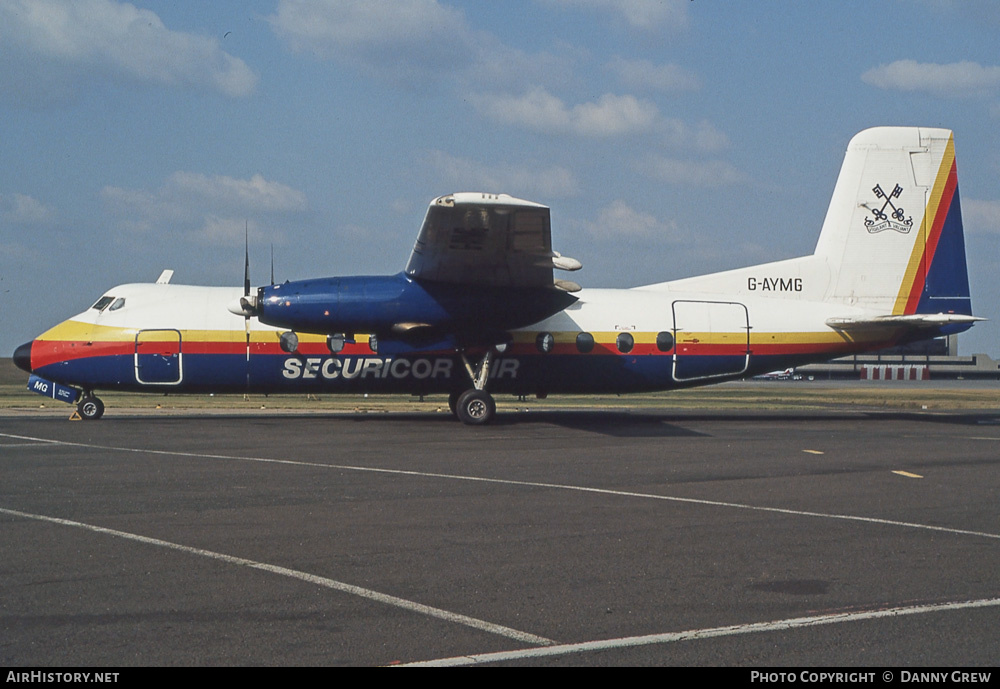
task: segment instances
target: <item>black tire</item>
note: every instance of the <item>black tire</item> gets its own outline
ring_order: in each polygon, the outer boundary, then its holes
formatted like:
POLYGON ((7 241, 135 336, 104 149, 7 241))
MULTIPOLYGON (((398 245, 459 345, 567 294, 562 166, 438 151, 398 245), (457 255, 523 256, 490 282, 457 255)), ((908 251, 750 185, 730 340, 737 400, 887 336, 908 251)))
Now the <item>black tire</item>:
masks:
POLYGON ((494 400, 490 394, 484 390, 471 389, 461 394, 457 401, 456 416, 466 425, 484 425, 490 423, 494 418, 496 409, 494 400))
POLYGON ((99 398, 92 396, 86 396, 81 399, 77 406, 77 410, 80 416, 84 420, 98 420, 103 416, 105 409, 103 402, 99 398))
POLYGON ((457 417, 457 408, 458 400, 462 393, 463 392, 452 392, 449 396, 448 403, 451 413, 457 417))

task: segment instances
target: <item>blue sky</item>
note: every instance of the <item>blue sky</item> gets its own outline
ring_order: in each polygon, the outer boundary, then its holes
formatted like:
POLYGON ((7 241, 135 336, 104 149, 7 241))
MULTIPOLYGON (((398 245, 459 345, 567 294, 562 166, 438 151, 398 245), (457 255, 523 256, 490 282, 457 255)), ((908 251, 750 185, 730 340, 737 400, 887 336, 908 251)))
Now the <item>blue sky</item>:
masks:
POLYGON ((112 284, 154 280, 163 268, 175 269, 175 283, 241 285, 244 226, 249 226, 253 282, 267 282, 272 242, 278 280, 345 274, 389 274, 402 270, 430 198, 456 191, 504 192, 551 206, 555 248, 585 264, 573 278, 585 286, 626 287, 812 253, 848 140, 858 131, 875 125, 921 125, 954 129, 975 311, 993 320, 961 336, 961 349, 1000 356, 1000 187, 1000 4, 987 0, 916 0, 734 3, 703 0, 517 0, 499 3, 442 0, 191 2, 0 0, 0 352, 9 352, 54 323, 84 309, 112 284))

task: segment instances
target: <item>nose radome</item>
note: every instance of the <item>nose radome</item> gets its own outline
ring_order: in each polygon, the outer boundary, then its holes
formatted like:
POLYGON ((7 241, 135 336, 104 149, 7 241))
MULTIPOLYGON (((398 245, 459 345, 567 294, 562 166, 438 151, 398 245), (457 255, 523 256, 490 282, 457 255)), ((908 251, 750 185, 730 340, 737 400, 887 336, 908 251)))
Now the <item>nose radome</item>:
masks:
POLYGON ((32 372, 31 361, 31 351, 33 342, 28 342, 17 347, 13 355, 13 361, 16 366, 27 372, 32 372))

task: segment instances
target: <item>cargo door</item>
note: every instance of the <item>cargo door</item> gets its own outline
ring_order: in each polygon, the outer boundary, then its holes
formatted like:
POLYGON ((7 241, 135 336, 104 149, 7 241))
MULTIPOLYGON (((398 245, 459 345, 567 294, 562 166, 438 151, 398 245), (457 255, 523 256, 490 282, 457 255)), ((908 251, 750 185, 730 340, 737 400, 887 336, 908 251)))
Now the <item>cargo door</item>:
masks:
POLYGON ((677 300, 673 302, 674 330, 675 347, 673 361, 673 379, 679 382, 724 377, 738 376, 747 370, 749 361, 749 319, 747 307, 743 303, 677 300))
POLYGON ((181 346, 181 334, 178 330, 166 329, 150 329, 137 332, 135 343, 135 374, 137 383, 159 385, 174 385, 181 382, 183 373, 181 346))

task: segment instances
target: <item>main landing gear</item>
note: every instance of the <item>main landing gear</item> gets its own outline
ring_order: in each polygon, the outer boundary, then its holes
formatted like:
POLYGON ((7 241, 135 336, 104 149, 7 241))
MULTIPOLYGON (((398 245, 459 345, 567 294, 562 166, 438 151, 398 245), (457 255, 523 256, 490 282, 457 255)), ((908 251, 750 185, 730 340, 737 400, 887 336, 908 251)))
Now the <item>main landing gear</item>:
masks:
POLYGON ((85 393, 77 404, 77 412, 81 419, 90 421, 95 420, 99 420, 103 415, 105 410, 104 403, 97 397, 90 393, 85 393))
POLYGON ((496 412, 496 406, 492 396, 485 389, 489 377, 490 367, 494 360, 495 350, 490 348, 474 370, 466 356, 464 350, 458 350, 474 388, 459 392, 453 392, 449 397, 449 407, 454 415, 463 423, 469 425, 485 425, 492 421, 496 412))

